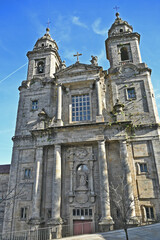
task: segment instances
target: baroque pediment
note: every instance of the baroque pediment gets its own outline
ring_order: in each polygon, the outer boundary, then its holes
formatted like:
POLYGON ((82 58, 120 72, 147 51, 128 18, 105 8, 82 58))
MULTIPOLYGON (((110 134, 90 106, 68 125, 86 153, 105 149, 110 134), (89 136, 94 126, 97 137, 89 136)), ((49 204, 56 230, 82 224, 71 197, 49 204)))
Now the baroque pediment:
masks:
POLYGON ((93 65, 94 64, 84 64, 77 62, 76 63, 64 69, 58 71, 55 75, 55 77, 59 78, 60 76, 67 75, 76 75, 82 73, 82 74, 87 72, 94 71, 92 72, 97 71, 101 71, 99 70, 103 68, 102 67, 93 65))

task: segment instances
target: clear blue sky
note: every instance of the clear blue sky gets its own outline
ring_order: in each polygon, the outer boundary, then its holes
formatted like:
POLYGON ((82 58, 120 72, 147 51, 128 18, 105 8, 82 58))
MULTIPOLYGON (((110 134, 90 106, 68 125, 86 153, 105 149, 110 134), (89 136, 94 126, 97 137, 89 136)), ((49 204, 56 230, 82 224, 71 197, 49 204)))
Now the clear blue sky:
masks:
POLYGON ((56 40, 59 47, 59 53, 62 59, 66 61, 67 66, 76 62, 72 55, 79 51, 84 55, 79 60, 84 63, 90 63, 91 55, 97 55, 99 58, 99 64, 105 69, 109 68, 109 63, 106 59, 104 42, 107 37, 108 30, 115 19, 115 10, 112 8, 117 4, 119 7, 120 17, 130 23, 135 31, 141 34, 140 48, 142 57, 142 61, 146 63, 152 70, 152 81, 155 92, 158 109, 160 114, 160 20, 159 16, 160 12, 160 0, 114 0, 101 0, 97 1, 91 0, 45 0, 8 0, 4 1, 0 0, 0 27, 1 31, 0 40, 0 108, 1 112, 0 117, 0 164, 6 164, 11 162, 12 143, 11 138, 14 134, 19 94, 18 87, 21 83, 21 81, 26 79, 27 73, 27 65, 8 78, 2 81, 4 78, 27 62, 26 52, 32 50, 36 40, 45 33, 46 23, 49 17, 51 22, 50 27, 52 37, 56 40))

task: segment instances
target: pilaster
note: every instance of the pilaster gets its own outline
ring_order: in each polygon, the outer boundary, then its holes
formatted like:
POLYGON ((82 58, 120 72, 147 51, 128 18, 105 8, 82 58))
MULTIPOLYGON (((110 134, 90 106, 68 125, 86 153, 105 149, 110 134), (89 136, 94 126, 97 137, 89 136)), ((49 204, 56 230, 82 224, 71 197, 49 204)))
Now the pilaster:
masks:
POLYGON ((99 165, 100 183, 100 191, 101 209, 101 219, 99 224, 104 225, 113 225, 113 221, 111 216, 110 207, 110 199, 109 188, 108 171, 106 157, 105 141, 103 140, 98 142, 98 157, 99 165))
POLYGON ((58 84, 57 93, 57 124, 61 126, 63 125, 62 116, 62 84, 58 84))
POLYGON ((35 171, 35 177, 34 182, 33 197, 32 212, 32 216, 30 220, 29 219, 29 223, 31 223, 35 225, 39 225, 41 220, 40 218, 41 200, 42 182, 42 174, 43 168, 42 170, 43 164, 43 147, 38 147, 36 150, 36 154, 35 171))
POLYGON ((104 121, 104 119, 102 115, 102 99, 101 92, 100 83, 100 79, 97 79, 96 82, 97 95, 98 107, 98 115, 96 117, 96 122, 100 122, 104 121))
POLYGON ((132 179, 131 172, 128 160, 128 156, 126 140, 122 140, 121 142, 120 140, 120 157, 122 165, 124 180, 123 178, 123 182, 125 190, 125 195, 126 199, 124 200, 126 201, 125 204, 128 204, 128 208, 131 208, 131 211, 128 211, 128 217, 127 215, 128 220, 136 216, 135 213, 135 209, 134 196, 132 186, 132 179))
POLYGON ((61 145, 58 144, 53 147, 55 147, 54 154, 53 174, 52 191, 52 219, 51 221, 56 225, 61 224, 62 222, 61 215, 60 215, 61 197, 61 145))

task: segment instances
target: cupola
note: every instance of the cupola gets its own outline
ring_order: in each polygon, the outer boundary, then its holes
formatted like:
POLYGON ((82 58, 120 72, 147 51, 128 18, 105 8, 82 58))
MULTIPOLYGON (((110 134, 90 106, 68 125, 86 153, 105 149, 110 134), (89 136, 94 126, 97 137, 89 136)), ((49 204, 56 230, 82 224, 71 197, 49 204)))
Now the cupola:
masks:
POLYGON ((116 18, 114 23, 112 25, 108 32, 108 37, 114 36, 116 35, 120 35, 133 32, 133 30, 132 26, 128 24, 128 22, 123 20, 119 17, 119 13, 117 11, 116 16, 116 18))
POLYGON ((110 66, 112 69, 125 64, 129 63, 138 64, 142 62, 139 47, 140 36, 137 32, 133 32, 133 30, 132 26, 128 24, 128 22, 123 20, 119 17, 119 13, 117 11, 116 16, 116 18, 114 22, 108 32, 108 37, 105 42, 107 59, 109 60, 110 64, 110 66))
POLYGON ((32 51, 29 51, 27 54, 28 60, 29 58, 28 73, 27 80, 29 81, 33 79, 34 78, 40 78, 38 79, 47 78, 54 78, 54 75, 57 71, 62 61, 58 53, 58 47, 56 42, 50 35, 50 29, 46 27, 46 33, 42 37, 37 40, 32 51))

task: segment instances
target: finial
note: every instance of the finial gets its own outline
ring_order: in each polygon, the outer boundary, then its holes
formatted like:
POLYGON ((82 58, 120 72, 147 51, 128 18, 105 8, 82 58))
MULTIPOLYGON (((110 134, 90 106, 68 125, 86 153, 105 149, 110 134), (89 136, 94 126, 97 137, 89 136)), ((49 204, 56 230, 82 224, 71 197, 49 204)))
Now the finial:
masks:
POLYGON ((46 31, 47 34, 48 32, 49 34, 50 30, 47 26, 46 31))
POLYGON ((119 18, 119 14, 120 16, 119 12, 116 12, 116 17, 119 18))
POLYGON ((116 10, 116 17, 119 18, 119 14, 118 11, 119 7, 118 6, 114 6, 116 7, 112 8, 116 10))
POLYGON ((48 20, 47 24, 46 33, 48 33, 49 35, 50 30, 49 26, 51 22, 49 21, 49 17, 48 20))

